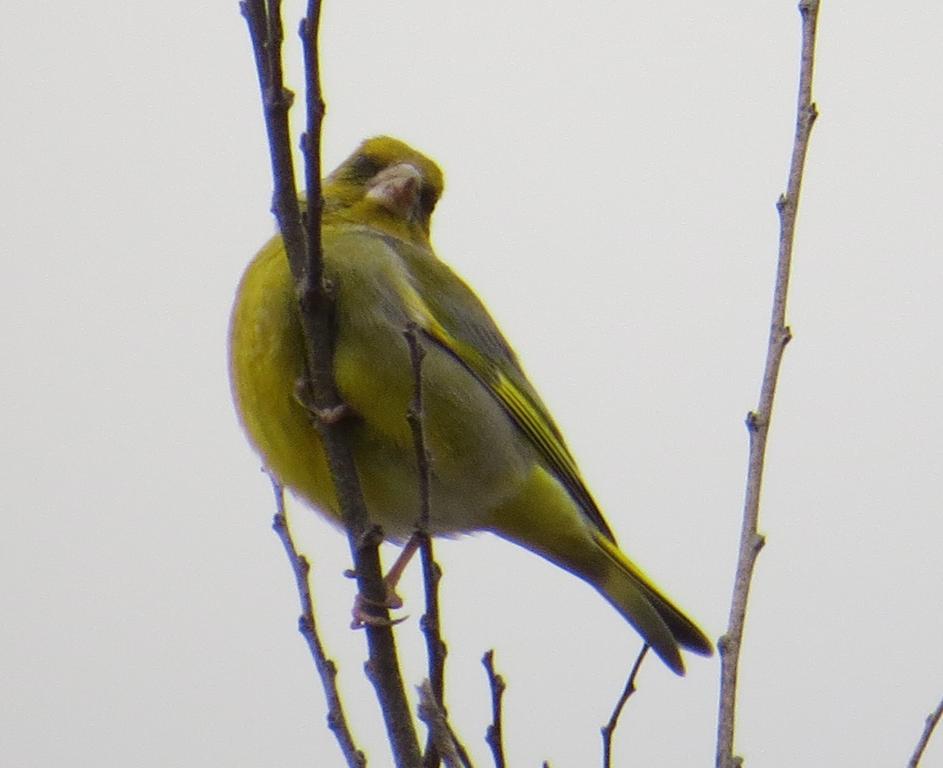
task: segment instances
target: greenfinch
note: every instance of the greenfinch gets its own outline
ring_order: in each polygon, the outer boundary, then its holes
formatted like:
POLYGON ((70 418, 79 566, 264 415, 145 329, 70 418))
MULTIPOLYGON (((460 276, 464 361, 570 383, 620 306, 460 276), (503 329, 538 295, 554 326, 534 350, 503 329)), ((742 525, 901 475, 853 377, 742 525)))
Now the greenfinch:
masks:
MULTIPOLYGON (((529 549, 593 585, 637 631, 674 673, 685 673, 680 648, 710 656, 712 643, 623 553, 585 483, 557 425, 523 371, 518 358, 473 290, 434 254, 430 241, 430 218, 443 189, 443 175, 435 163, 397 139, 380 137, 367 140, 323 182, 322 240, 325 271, 336 298, 334 375, 351 423, 351 445, 370 517, 392 541, 409 538, 416 528, 420 508, 418 473, 413 435, 406 418, 415 380, 404 330, 412 323, 420 332, 426 353, 422 365, 425 439, 430 456, 430 533, 449 535, 487 530, 529 549)), ((341 518, 325 454, 311 415, 296 394, 306 371, 306 357, 295 288, 280 235, 274 237, 260 250, 243 275, 232 310, 229 353, 232 390, 242 424, 269 471, 284 486, 335 521, 341 518)))

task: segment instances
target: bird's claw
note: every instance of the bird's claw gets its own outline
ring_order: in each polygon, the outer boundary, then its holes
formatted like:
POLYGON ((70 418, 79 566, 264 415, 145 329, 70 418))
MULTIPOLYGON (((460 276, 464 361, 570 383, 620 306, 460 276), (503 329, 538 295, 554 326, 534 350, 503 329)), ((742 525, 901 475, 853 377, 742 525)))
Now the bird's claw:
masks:
POLYGON ((308 382, 305 378, 299 378, 295 383, 293 394, 294 400, 323 424, 332 425, 337 423, 352 413, 352 409, 344 403, 326 408, 318 408, 311 400, 308 382))
POLYGON ((352 616, 351 629, 360 629, 369 626, 394 626, 406 620, 408 616, 399 617, 394 619, 377 616, 368 609, 372 607, 379 607, 387 609, 397 609, 403 607, 403 601, 394 591, 388 590, 387 599, 381 602, 371 600, 358 593, 351 612, 352 616))
POLYGON ((329 408, 315 409, 313 412, 322 423, 329 425, 336 424, 348 416, 353 411, 345 404, 340 404, 329 408))

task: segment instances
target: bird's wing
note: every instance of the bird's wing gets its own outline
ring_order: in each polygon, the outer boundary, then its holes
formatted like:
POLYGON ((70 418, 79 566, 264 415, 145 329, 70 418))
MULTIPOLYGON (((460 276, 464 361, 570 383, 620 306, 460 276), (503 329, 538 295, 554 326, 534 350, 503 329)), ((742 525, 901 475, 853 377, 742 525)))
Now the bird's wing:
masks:
POLYGON ((399 242, 397 248, 417 283, 418 292, 429 311, 423 329, 427 337, 454 357, 489 391, 531 443, 592 524, 613 542, 615 537, 595 501, 583 482, 575 461, 568 449, 560 431, 524 373, 514 353, 474 292, 444 264, 426 251, 399 242))

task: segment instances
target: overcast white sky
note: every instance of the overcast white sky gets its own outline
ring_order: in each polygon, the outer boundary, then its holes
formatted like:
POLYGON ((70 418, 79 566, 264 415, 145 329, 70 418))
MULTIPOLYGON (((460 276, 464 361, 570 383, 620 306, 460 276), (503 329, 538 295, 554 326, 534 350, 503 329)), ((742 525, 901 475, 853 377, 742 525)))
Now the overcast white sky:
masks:
MULTIPOLYGON (((298 609, 290 571, 270 526, 272 494, 233 416, 224 361, 231 296, 246 261, 271 232, 270 173, 250 48, 236 1, 118 3, 18 2, 5 9, 0 34, 0 250, 3 260, 0 408, 0 755, 7 766, 340 766, 307 650, 295 630, 298 609)), ((432 232, 440 253, 483 295, 554 413, 623 546, 716 638, 725 628, 739 529, 747 445, 743 416, 755 404, 763 360, 778 226, 773 203, 783 189, 793 128, 799 21, 793 0, 724 3, 326 2, 323 21, 326 165, 334 166, 364 137, 386 132, 409 141, 442 164, 448 183, 432 232)), ((738 748, 751 766, 903 765, 943 687, 941 367, 943 130, 943 10, 937 2, 824 1, 815 89, 819 109, 803 196, 788 318, 796 337, 786 352, 772 432, 761 525, 769 541, 759 560, 743 659, 738 748)), ((479 765, 490 764, 482 735, 490 713, 480 656, 491 646, 508 681, 505 728, 512 765, 598 766, 599 733, 639 647, 638 637, 590 588, 525 551, 486 536, 440 544, 450 712, 479 765)), ((712 765, 719 663, 691 657, 683 681, 651 659, 616 739, 618 765, 712 765)), ((361 673, 364 637, 347 629, 352 594, 345 539, 307 510, 295 506, 292 517, 312 562, 319 616, 359 741, 376 767, 389 764, 376 707, 361 673)), ((423 677, 418 568, 404 588, 410 619, 397 630, 410 686, 423 677)), ((288 2, 289 68, 300 81, 293 31, 304 3, 288 2)), ((943 733, 923 764, 943 766, 943 733)))

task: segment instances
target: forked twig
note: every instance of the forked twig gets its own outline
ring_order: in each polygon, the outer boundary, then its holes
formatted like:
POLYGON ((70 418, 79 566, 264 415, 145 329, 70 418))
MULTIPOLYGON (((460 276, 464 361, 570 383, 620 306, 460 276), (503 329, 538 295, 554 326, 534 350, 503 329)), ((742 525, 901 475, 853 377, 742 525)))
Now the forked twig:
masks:
POLYGON ((642 663, 650 647, 646 643, 642 648, 629 674, 623 691, 606 725, 602 727, 601 731, 603 743, 603 768, 611 768, 611 747, 613 735, 626 702, 636 690, 635 681, 642 663))
POLYGON ((467 751, 460 741, 449 723, 445 712, 436 701, 429 681, 425 680, 419 688, 420 699, 419 706, 419 718, 428 725, 430 738, 433 744, 437 760, 441 760, 447 768, 473 768, 467 751))
MULTIPOLYGON (((239 6, 246 19, 255 55, 269 142, 275 192, 273 204, 299 299, 299 313, 305 344, 308 380, 304 384, 304 396, 315 416, 343 412, 343 405, 333 381, 333 303, 323 279, 323 263, 320 241, 320 122, 324 112, 319 83, 317 40, 320 0, 309 0, 308 15, 302 25, 307 71, 307 133, 304 141, 308 201, 307 234, 302 226, 293 168, 288 115, 294 96, 284 87, 281 58, 283 35, 279 0, 244 0, 239 6)), ((348 439, 350 420, 323 417, 314 419, 323 442, 347 534, 360 593, 378 621, 365 627, 370 656, 366 668, 380 703, 396 765, 400 768, 414 768, 420 761, 419 744, 398 665, 396 650, 385 602, 387 596, 377 549, 382 538, 370 524, 348 439)))

